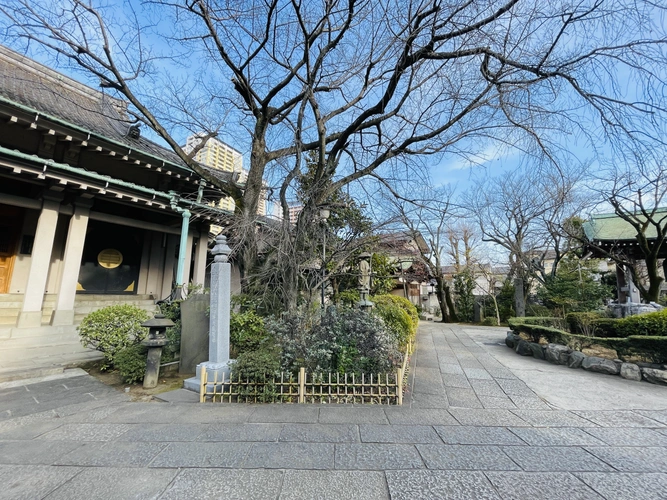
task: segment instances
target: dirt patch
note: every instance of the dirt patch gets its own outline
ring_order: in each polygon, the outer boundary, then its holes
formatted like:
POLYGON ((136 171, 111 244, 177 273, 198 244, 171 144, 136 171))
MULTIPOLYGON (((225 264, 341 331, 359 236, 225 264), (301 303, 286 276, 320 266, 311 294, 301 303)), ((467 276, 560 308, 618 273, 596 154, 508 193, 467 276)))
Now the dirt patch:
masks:
POLYGON ((590 346, 582 349, 581 352, 588 356, 591 356, 605 358, 613 360, 618 358, 618 354, 615 350, 601 346, 601 345, 594 344, 590 346))
POLYGON ((112 387, 120 392, 127 392, 132 401, 138 401, 145 402, 154 400, 153 396, 162 393, 182 388, 184 380, 195 375, 193 374, 179 374, 177 370, 162 370, 156 387, 151 389, 144 389, 141 383, 137 384, 128 384, 124 383, 118 371, 114 370, 100 371, 101 362, 93 362, 80 367, 91 375, 106 385, 112 387))

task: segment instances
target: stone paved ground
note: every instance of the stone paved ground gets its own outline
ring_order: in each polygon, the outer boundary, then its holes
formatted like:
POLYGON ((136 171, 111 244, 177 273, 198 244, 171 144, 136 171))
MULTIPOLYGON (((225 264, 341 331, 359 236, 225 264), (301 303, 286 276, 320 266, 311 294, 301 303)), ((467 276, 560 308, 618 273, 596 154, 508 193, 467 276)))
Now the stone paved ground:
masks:
POLYGON ((502 345, 504 330, 423 323, 420 330, 410 402, 403 407, 236 405, 176 403, 134 403, 88 376, 83 376, 0 389, 0 499, 154 498, 297 499, 436 499, 667 499, 667 388, 555 366, 517 355, 502 345))

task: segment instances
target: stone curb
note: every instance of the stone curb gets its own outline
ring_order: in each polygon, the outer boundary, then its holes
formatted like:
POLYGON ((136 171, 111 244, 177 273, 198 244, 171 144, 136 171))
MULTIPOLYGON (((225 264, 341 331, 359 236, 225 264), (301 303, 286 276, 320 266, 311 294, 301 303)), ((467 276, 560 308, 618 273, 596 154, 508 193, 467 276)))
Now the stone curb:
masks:
POLYGON ((543 345, 526 341, 512 331, 508 331, 505 341, 506 345, 514 350, 518 354, 524 356, 532 356, 538 359, 545 359, 551 363, 563 365, 572 368, 581 368, 587 371, 612 375, 618 375, 628 380, 640 381, 644 380, 650 383, 667 386, 667 365, 661 365, 641 366, 637 364, 625 362, 619 359, 612 360, 605 358, 593 356, 588 356, 581 352, 572 349, 564 345, 554 344, 543 345))

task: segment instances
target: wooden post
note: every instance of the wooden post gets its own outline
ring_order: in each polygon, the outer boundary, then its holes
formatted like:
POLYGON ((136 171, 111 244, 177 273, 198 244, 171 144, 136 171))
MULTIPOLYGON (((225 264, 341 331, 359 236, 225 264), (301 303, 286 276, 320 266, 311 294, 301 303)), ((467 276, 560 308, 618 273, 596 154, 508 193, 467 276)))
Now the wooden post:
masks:
POLYGON ((402 405, 403 399, 403 371, 400 367, 397 371, 397 403, 398 405, 402 405))
POLYGON ((204 366, 201 371, 200 374, 200 403, 204 403, 205 402, 205 398, 207 381, 207 371, 204 366))
POLYGON ((305 384, 306 380, 305 369, 304 367, 301 367, 299 373, 299 392, 298 403, 303 404, 301 403, 305 403, 305 384))

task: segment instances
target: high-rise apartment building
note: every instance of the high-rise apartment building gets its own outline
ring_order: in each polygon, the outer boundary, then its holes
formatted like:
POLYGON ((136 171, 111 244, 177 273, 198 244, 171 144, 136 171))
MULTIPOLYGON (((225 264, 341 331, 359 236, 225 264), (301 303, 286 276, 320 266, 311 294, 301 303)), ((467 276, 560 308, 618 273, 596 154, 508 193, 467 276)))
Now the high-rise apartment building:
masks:
MULTIPOLYGON (((204 146, 194 155, 194 159, 200 163, 212 168, 230 172, 236 172, 239 174, 238 181, 242 183, 247 179, 247 172, 243 167, 243 158, 242 154, 230 146, 219 140, 214 138, 209 138, 204 146)), ((188 137, 184 150, 187 154, 200 144, 204 136, 203 134, 196 134, 188 137)), ((219 207, 233 212, 235 208, 235 203, 231 197, 221 199, 219 207)), ((266 200, 264 195, 259 201, 258 210, 258 215, 266 215, 266 200)))

